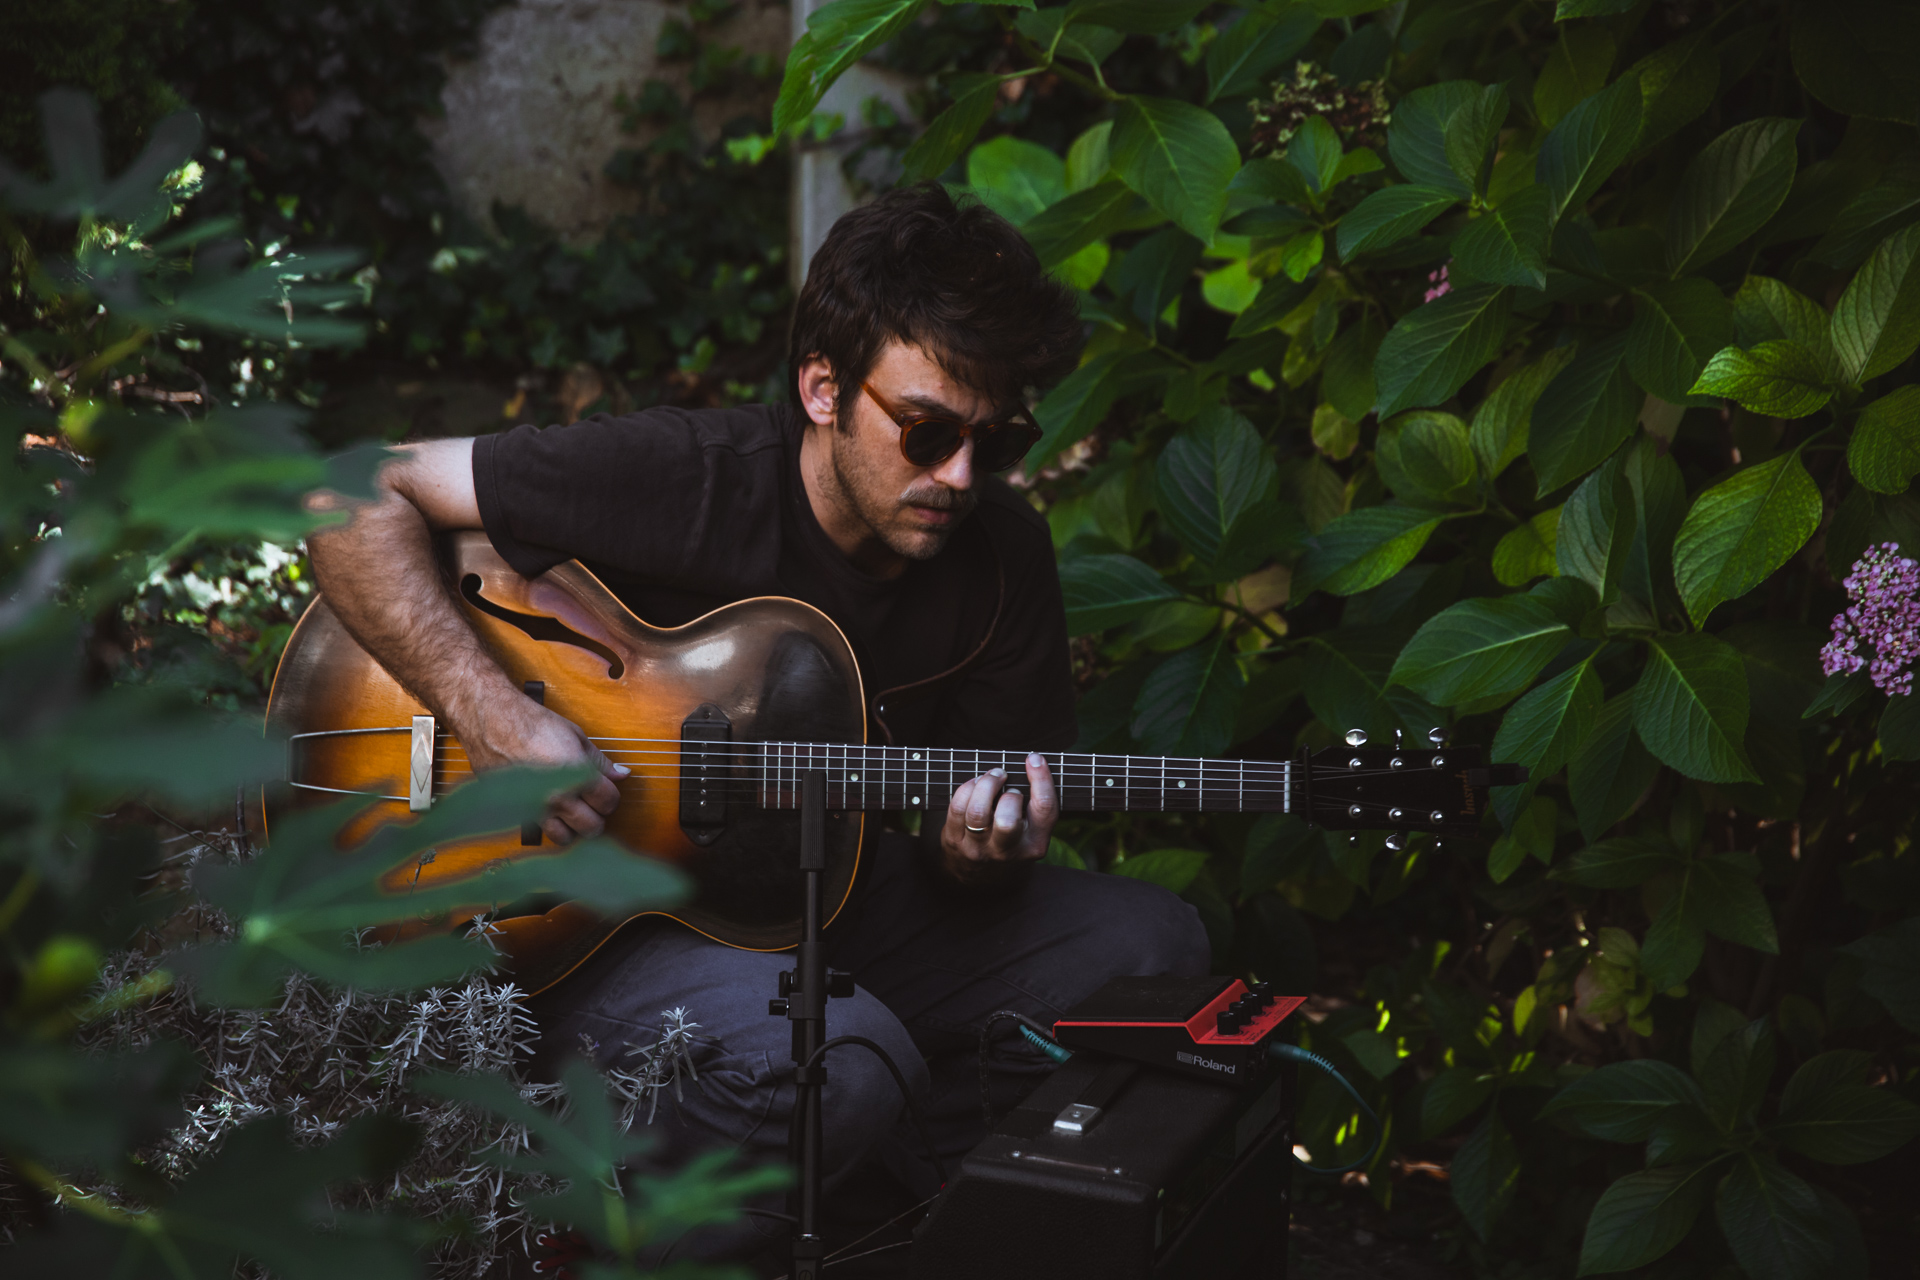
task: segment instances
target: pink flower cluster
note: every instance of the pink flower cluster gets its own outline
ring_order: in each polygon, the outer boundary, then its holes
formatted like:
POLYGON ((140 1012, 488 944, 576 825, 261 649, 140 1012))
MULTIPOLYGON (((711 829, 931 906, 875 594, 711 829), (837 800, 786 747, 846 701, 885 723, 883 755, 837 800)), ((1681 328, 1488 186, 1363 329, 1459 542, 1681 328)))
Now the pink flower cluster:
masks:
POLYGON ((1423 302, 1431 302, 1451 292, 1452 287, 1448 278, 1448 264, 1443 264, 1436 271, 1429 274, 1428 279, 1432 287, 1425 292, 1423 302))
POLYGON ((1852 603, 1832 621, 1832 638, 1822 651, 1823 670, 1830 676, 1843 671, 1851 674, 1867 666, 1874 684, 1889 695, 1911 695, 1914 675, 1909 666, 1920 653, 1920 563, 1898 555, 1899 545, 1889 541, 1864 553, 1843 582, 1852 603), (1871 662, 1858 651, 1863 643, 1872 649, 1871 662))

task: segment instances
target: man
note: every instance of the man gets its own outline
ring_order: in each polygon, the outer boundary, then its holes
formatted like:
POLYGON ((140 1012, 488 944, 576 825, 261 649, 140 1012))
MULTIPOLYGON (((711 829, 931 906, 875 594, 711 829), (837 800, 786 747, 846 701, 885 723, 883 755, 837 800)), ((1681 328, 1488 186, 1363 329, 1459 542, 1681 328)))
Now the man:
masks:
MULTIPOLYGON (((997 215, 929 185, 893 192, 839 220, 810 266, 789 342, 793 405, 702 411, 663 410, 411 447, 382 473, 379 498, 312 542, 316 574, 335 612, 364 647, 452 728, 476 766, 594 764, 603 776, 552 804, 543 828, 556 843, 600 831, 622 775, 572 724, 522 695, 488 656, 449 598, 432 560, 433 531, 478 528, 527 577, 578 557, 647 622, 676 626, 734 598, 792 595, 825 610, 852 640, 870 694, 870 736, 907 744, 1065 750, 1075 737, 1066 629, 1047 527, 1026 502, 986 471, 1012 466, 1034 438, 1021 396, 1072 368, 1080 327, 1070 294, 1046 278, 1021 235, 997 215)), ((856 976, 857 995, 829 1003, 828 1035, 862 1035, 883 1045, 908 1076, 948 1167, 983 1134, 976 1056, 981 1027, 1002 1008, 1047 1021, 1115 975, 1206 972, 1208 943, 1192 908, 1153 885, 1041 865, 1058 810, 1045 754, 1031 754, 1022 783, 996 771, 960 785, 946 809, 927 812, 919 841, 880 839, 863 884, 829 935, 834 966, 856 976)), ((681 1006, 699 1026, 698 1088, 661 1108, 666 1159, 729 1144, 760 1160, 782 1157, 793 1095, 789 1024, 765 1011, 788 957, 733 950, 668 921, 633 924, 537 1003, 545 1061, 587 1047, 604 1065, 657 1038, 663 1010, 681 1006)), ((919 1152, 895 1136, 902 1107, 892 1077, 865 1052, 834 1056, 824 1096, 828 1189, 882 1167, 920 1197, 935 1190, 919 1152)), ((997 1103, 1004 1107, 1045 1064, 1002 1026, 991 1064, 997 1103)))

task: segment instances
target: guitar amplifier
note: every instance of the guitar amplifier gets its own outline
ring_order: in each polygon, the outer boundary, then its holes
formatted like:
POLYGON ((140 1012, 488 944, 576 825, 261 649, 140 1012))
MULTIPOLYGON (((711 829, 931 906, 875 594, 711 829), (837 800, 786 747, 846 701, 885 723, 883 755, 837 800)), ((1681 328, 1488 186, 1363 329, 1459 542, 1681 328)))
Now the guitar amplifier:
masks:
POLYGON ((1084 1276, 1124 1280, 1283 1280, 1286 1270, 1294 1081, 1290 1065, 1274 1064, 1247 1087, 1143 1066, 1082 1051, 1061 1066, 969 1153, 915 1234, 911 1274, 915 1280, 1053 1280, 1084 1276))

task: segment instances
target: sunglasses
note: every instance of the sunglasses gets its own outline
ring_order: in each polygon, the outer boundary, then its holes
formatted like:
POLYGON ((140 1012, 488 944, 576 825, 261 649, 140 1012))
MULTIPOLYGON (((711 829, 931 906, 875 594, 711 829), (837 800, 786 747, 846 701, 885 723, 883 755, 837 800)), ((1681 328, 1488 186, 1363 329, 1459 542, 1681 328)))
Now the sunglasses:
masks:
POLYGON ((905 407, 891 403, 863 381, 862 389, 901 430, 900 445, 903 456, 916 467, 934 467, 954 455, 969 436, 974 440, 974 465, 989 473, 1004 471, 1019 462, 1043 434, 1023 407, 1002 418, 975 426, 949 411, 905 407))

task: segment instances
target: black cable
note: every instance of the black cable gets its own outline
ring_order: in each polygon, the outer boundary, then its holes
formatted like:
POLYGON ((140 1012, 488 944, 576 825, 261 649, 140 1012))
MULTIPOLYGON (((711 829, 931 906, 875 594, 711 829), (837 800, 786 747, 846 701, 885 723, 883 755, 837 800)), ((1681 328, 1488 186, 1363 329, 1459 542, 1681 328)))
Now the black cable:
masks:
POLYGON ((992 1029, 999 1021, 1014 1020, 1030 1028, 1050 1041, 1054 1038, 1051 1029, 1018 1011, 1003 1009, 990 1014, 983 1024, 979 1043, 978 1064, 984 1123, 990 1131, 994 1122, 988 1067, 988 1054, 992 1029))
POLYGON ((864 1037, 850 1035, 832 1038, 820 1045, 803 1064, 804 1070, 816 1066, 828 1051, 837 1047, 850 1044, 862 1046, 873 1052, 893 1076, 905 1106, 942 1186, 947 1182, 947 1175, 918 1108, 913 1099, 903 1074, 885 1049, 873 1041, 864 1037))

